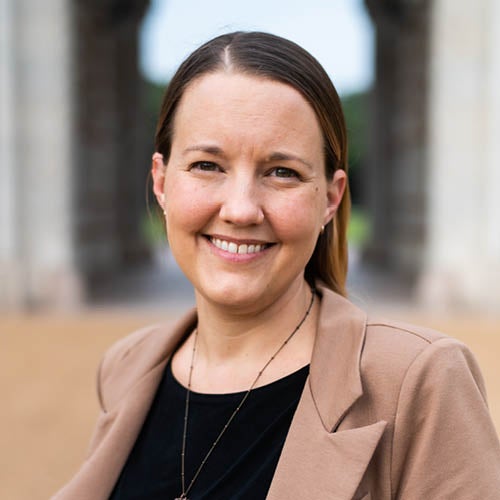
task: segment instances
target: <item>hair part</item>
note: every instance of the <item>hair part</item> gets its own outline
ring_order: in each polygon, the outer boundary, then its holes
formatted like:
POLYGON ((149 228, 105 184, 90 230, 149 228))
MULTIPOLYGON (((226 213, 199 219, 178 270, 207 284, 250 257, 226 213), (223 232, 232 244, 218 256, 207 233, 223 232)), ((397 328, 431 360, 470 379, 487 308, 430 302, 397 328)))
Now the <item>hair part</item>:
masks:
MULTIPOLYGON (((275 35, 259 32, 235 32, 216 37, 199 47, 183 62, 172 79, 163 98, 155 138, 155 150, 162 154, 166 163, 170 155, 173 137, 175 114, 184 93, 188 86, 202 76, 220 71, 235 72, 277 81, 289 85, 301 93, 314 110, 323 133, 325 173, 327 180, 331 180, 337 169, 348 171, 346 125, 339 97, 329 77, 318 61, 305 50, 293 42, 275 35)), ((318 238, 314 251, 305 269, 305 278, 313 286, 318 279, 331 289, 345 296, 348 262, 346 233, 350 212, 350 192, 347 184, 344 195, 335 215, 318 238)))

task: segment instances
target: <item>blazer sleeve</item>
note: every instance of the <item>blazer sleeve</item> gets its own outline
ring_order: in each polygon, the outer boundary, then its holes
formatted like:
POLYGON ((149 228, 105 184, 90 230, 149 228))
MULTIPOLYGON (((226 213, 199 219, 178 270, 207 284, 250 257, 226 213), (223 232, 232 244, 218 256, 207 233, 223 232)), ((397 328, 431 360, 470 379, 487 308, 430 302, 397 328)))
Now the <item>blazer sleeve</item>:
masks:
POLYGON ((408 500, 432 499, 475 500, 500 500, 500 447, 497 435, 488 411, 483 380, 476 361, 466 346, 451 338, 442 338, 432 343, 419 354, 407 371, 401 386, 394 426, 391 478, 394 498, 408 500))
POLYGON ((98 445, 102 438, 103 432, 103 426, 98 424, 106 417, 107 411, 105 403, 102 392, 102 374, 103 366, 105 361, 105 357, 103 357, 100 362, 97 371, 96 380, 96 384, 97 396, 99 404, 99 416, 97 421, 97 425, 94 427, 87 450, 86 454, 86 458, 89 458, 98 445))

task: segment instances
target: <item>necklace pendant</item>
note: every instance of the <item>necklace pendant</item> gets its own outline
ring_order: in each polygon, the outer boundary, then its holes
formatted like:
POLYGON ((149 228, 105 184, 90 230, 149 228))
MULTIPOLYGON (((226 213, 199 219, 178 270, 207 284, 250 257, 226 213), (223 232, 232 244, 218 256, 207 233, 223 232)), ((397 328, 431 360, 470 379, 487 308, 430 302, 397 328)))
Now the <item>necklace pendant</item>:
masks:
POLYGON ((187 496, 183 493, 182 495, 181 493, 181 496, 174 499, 175 500, 189 500, 187 496))

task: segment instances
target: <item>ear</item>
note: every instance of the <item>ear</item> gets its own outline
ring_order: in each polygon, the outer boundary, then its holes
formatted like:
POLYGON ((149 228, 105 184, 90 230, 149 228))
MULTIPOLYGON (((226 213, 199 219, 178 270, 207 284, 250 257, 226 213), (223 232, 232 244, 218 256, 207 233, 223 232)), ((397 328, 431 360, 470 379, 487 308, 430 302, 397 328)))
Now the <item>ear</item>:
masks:
POLYGON ((327 203, 323 223, 326 226, 333 218, 340 204, 346 188, 347 182, 347 175, 344 170, 338 169, 334 174, 333 178, 327 183, 327 203))
POLYGON ((161 208, 165 211, 165 194, 164 190, 165 184, 165 176, 166 166, 163 161, 163 155, 157 152, 155 152, 152 157, 152 170, 151 170, 153 181, 153 191, 161 208))

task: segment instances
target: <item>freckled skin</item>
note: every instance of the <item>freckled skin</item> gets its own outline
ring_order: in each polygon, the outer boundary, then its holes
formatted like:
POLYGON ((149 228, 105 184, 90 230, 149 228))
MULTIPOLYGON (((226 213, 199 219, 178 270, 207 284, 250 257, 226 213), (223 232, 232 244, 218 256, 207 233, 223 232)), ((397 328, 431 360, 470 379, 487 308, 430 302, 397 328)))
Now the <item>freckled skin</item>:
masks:
POLYGON ((219 72, 204 76, 192 83, 185 92, 176 113, 171 154, 165 169, 153 167, 154 187, 157 197, 165 193, 168 233, 171 250, 184 273, 194 285, 199 307, 203 302, 252 314, 292 294, 304 285, 303 274, 305 266, 311 255, 322 226, 331 219, 343 193, 344 179, 341 172, 330 183, 325 178, 322 134, 314 111, 298 91, 287 85, 275 81, 232 73, 219 72), (212 234, 241 242, 253 240, 271 245, 264 252, 244 262, 232 261, 216 251, 208 238, 212 234))

